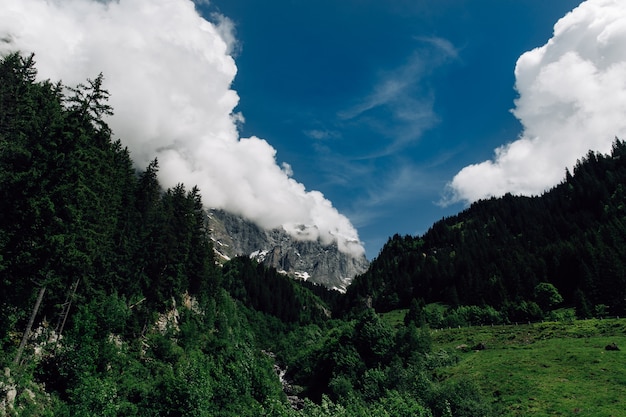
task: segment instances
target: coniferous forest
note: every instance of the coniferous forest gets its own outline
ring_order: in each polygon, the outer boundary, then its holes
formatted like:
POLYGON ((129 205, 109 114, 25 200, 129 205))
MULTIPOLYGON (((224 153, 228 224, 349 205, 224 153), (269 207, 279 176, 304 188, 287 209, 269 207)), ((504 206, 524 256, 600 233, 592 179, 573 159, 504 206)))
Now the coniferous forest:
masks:
POLYGON ((440 220, 423 237, 392 236, 366 273, 356 278, 345 295, 294 280, 243 256, 219 265, 216 261, 199 190, 181 185, 166 190, 158 183, 158 160, 137 171, 128 152, 104 121, 114 110, 107 103, 106 78, 101 74, 77 86, 64 86, 61 82, 37 81, 35 56, 15 53, 0 60, 0 361, 4 371, 0 377, 0 414, 11 416, 488 416, 498 415, 473 381, 442 379, 438 370, 458 360, 452 352, 433 349, 430 328, 534 320, 568 314, 585 317, 625 314, 626 204, 626 145, 617 139, 611 155, 587 154, 556 188, 537 198, 507 196, 476 203, 456 216, 440 220), (394 327, 379 314, 396 309, 408 309, 403 323, 394 327))
POLYGON ((427 303, 440 302, 458 309, 460 315, 457 319, 475 323, 541 320, 556 306, 574 307, 579 319, 600 315, 625 316, 626 310, 626 144, 616 138, 610 156, 590 152, 579 160, 572 173, 566 170, 564 181, 540 197, 505 196, 477 202, 461 213, 437 222, 422 236, 417 237, 396 235, 390 238, 368 270, 349 287, 347 298, 352 302, 368 296, 377 312, 407 307, 414 298, 427 303), (476 306, 473 312, 468 311, 467 306, 476 306))

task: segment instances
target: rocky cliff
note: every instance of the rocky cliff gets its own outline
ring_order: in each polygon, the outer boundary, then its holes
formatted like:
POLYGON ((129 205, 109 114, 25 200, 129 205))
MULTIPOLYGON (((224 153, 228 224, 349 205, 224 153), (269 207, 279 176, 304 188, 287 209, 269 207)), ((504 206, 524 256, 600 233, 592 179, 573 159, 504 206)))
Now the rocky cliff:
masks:
POLYGON ((324 246, 319 241, 303 241, 295 240, 282 229, 266 230, 243 218, 218 209, 212 209, 208 211, 209 227, 216 252, 225 260, 240 255, 246 255, 286 273, 297 279, 303 279, 332 288, 344 291, 355 276, 366 271, 369 263, 364 256, 357 258, 339 251, 336 245, 324 246))

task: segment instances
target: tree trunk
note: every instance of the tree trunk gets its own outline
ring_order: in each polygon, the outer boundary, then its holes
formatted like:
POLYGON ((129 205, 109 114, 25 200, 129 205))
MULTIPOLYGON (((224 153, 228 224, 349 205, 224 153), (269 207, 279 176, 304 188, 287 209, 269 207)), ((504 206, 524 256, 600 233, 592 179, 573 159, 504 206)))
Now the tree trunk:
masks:
POLYGON ((46 289, 46 287, 40 287, 39 294, 36 303, 33 309, 28 323, 20 344, 18 350, 17 354, 14 360, 14 365, 19 365, 22 353, 25 346, 30 335, 31 330, 42 300, 46 289))

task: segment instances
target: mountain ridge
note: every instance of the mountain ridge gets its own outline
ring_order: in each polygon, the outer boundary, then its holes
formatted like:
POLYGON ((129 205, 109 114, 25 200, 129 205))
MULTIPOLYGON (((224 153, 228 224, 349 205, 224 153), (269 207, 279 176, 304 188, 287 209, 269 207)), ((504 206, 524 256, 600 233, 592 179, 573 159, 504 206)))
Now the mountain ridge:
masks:
POLYGON ((438 221, 423 236, 392 236, 366 272, 355 279, 346 294, 352 305, 363 304, 359 300, 370 300, 377 311, 387 311, 398 308, 407 308, 413 299, 421 299, 427 303, 438 302, 455 307, 461 305, 489 306, 505 312, 509 319, 522 321, 541 319, 541 301, 537 295, 537 286, 546 283, 554 286, 565 300, 559 306, 574 307, 579 317, 591 317, 598 311, 608 311, 614 315, 624 315, 626 295, 626 220, 626 143, 616 138, 610 154, 605 155, 591 151, 576 164, 572 174, 566 169, 564 181, 542 195, 533 197, 506 195, 476 202, 462 212, 438 221))
POLYGON ((369 263, 364 255, 357 257, 341 252, 336 244, 324 245, 319 241, 303 240, 298 240, 289 235, 284 229, 277 228, 269 230, 265 229, 242 217, 221 209, 213 208, 207 211, 209 226, 209 233, 214 245, 214 249, 219 257, 224 260, 228 260, 236 256, 248 256, 268 266, 276 268, 280 272, 285 273, 297 279, 313 282, 344 293, 355 276, 363 273, 367 270, 369 263))

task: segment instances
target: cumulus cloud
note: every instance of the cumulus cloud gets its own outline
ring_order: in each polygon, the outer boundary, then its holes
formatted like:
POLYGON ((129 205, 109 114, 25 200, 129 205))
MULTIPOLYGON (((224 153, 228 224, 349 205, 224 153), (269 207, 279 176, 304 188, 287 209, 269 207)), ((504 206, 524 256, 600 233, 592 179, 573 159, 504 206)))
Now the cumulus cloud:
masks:
POLYGON ((159 161, 161 182, 168 188, 182 182, 189 186, 198 185, 207 206, 219 207, 242 215, 264 227, 283 227, 299 239, 319 239, 326 244, 336 242, 343 252, 361 255, 364 251, 354 227, 320 192, 306 190, 304 185, 292 178, 293 172, 288 164, 278 165, 275 148, 259 137, 239 138, 237 127, 244 117, 234 111, 240 97, 231 88, 237 69, 231 54, 237 47, 231 20, 213 16, 213 24, 199 15, 192 0, 129 0, 107 1, 85 0, 4 0, 0 17, 0 55, 13 51, 34 52, 40 79, 63 80, 64 85, 74 86, 103 72, 115 114, 108 121, 114 132, 130 150, 133 158, 143 168, 156 156, 159 161))
POLYGON ((622 0, 588 0, 559 20, 554 27, 553 37, 543 46, 525 53, 518 59, 515 70, 516 86, 519 96, 512 111, 523 125, 523 132, 517 140, 496 149, 494 159, 463 168, 448 185, 448 202, 463 201, 471 202, 483 198, 502 195, 508 192, 515 194, 538 195, 563 180, 566 167, 571 169, 578 159, 586 155, 589 150, 608 153, 615 137, 626 137, 626 29, 626 3, 622 0))

